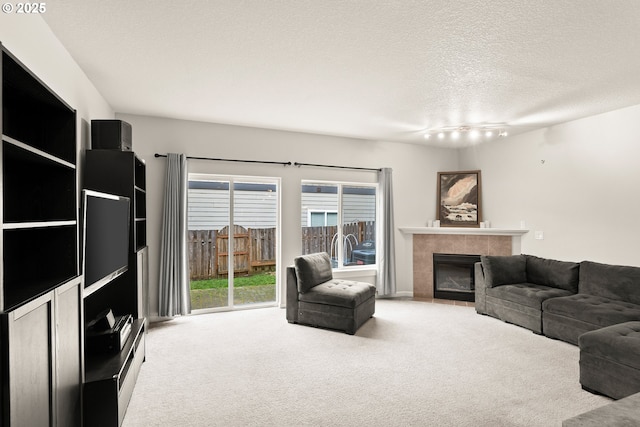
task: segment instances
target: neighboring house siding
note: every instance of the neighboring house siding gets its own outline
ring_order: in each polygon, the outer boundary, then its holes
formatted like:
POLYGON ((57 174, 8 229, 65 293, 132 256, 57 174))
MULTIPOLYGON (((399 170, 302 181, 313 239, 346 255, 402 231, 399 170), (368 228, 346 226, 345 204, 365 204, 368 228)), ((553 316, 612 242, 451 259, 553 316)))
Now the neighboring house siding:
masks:
MULTIPOLYGON (((189 189, 188 196, 188 230, 219 230, 229 224, 229 214, 228 210, 229 200, 229 193, 225 190, 199 189, 189 189)), ((234 219, 235 224, 248 228, 271 228, 276 226, 277 198, 275 193, 262 191, 234 191, 235 212, 234 219)))
POLYGON ((227 191, 210 190, 188 189, 188 230, 218 230, 228 224, 229 220, 228 208, 229 196, 227 191))
MULTIPOLYGON (((227 189, 189 188, 188 193, 188 230, 219 230, 229 224, 229 193, 227 189)), ((258 191, 236 190, 234 194, 235 210, 235 224, 248 228, 270 228, 276 226, 277 198, 275 193, 267 191, 258 191)), ((365 194, 344 194, 344 223, 360 221, 375 221, 375 212, 376 204, 375 195, 365 194)), ((338 208, 337 194, 327 193, 302 193, 301 226, 308 226, 308 211, 325 212, 337 212, 338 208)))
POLYGON ((374 195, 345 194, 343 203, 344 211, 343 213, 344 217, 344 223, 348 223, 362 221, 375 221, 376 207, 376 201, 374 195))
POLYGON ((337 198, 337 194, 315 193, 302 193, 301 198, 302 207, 301 216, 301 222, 302 226, 308 226, 308 215, 309 211, 322 212, 337 212, 338 208, 337 198))
MULTIPOLYGON (((363 221, 375 221, 376 200, 374 195, 344 194, 344 213, 344 223, 363 221)), ((337 212, 338 209, 337 194, 311 193, 302 193, 302 203, 301 222, 302 226, 308 226, 308 211, 328 211, 337 212)))

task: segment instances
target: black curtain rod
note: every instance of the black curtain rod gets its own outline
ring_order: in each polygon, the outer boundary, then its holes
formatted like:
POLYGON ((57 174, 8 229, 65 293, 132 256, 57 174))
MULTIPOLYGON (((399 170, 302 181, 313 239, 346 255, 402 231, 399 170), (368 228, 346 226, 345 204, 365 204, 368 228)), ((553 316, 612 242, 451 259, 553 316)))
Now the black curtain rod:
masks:
MULTIPOLYGON (((249 160, 231 159, 217 158, 203 157, 187 156, 187 159, 201 160, 218 161, 235 162, 250 163, 269 164, 273 164, 287 166, 292 165, 292 162, 285 162, 267 161, 249 160)), ((379 168, 373 168, 353 167, 345 166, 329 165, 306 163, 295 162, 293 165, 298 167, 303 166, 344 169, 355 170, 372 171, 379 172, 383 169, 379 168)), ((167 155, 163 154, 155 153, 154 157, 167 157, 167 155)))
POLYGON ((333 168, 356 170, 374 171, 379 172, 383 169, 379 168, 374 168, 352 167, 344 166, 328 165, 316 164, 304 163, 294 162, 293 165, 296 166, 310 166, 314 167, 333 168))
MULTIPOLYGON (((218 161, 233 162, 252 163, 267 164, 275 164, 279 165, 288 166, 292 164, 291 162, 262 161, 254 160, 249 160, 229 159, 219 158, 201 157, 187 156, 187 159, 200 160, 218 161)), ((167 154, 161 154, 155 153, 154 157, 167 157, 167 154)))

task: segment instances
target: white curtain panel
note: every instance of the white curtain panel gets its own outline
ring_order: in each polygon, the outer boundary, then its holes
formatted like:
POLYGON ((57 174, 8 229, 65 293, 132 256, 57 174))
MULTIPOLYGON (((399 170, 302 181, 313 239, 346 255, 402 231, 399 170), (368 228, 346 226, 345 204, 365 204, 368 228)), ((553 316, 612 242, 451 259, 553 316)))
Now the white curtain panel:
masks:
POLYGON ((382 224, 380 228, 381 234, 379 241, 380 245, 376 252, 378 267, 377 288, 378 296, 390 296, 396 293, 395 247, 393 197, 392 168, 382 168, 378 174, 378 181, 381 194, 382 224))
POLYGON ((190 292, 187 250, 187 162, 185 154, 168 153, 163 206, 159 287, 159 315, 163 317, 190 314, 190 292))

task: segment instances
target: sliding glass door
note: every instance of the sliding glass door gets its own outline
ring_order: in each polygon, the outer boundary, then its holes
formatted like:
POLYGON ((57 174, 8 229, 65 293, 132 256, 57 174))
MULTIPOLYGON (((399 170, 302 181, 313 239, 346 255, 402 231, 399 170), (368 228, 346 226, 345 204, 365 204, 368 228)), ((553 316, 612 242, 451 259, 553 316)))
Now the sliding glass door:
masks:
POLYGON ((275 304, 277 300, 277 243, 279 216, 279 180, 266 178, 220 177, 212 175, 190 174, 188 211, 189 217, 189 250, 192 311, 201 310, 242 308, 275 304))

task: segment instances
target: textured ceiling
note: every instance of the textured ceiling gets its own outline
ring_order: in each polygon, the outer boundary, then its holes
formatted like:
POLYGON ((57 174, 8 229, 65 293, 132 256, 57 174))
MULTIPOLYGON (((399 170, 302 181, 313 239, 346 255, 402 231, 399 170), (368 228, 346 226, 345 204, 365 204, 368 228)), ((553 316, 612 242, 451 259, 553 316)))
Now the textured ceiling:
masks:
POLYGON ((506 123, 513 134, 640 103, 640 0, 421 0, 184 0, 180 1, 78 0, 57 0, 48 4, 44 19, 116 112, 166 117, 381 140, 462 146, 463 142, 424 140, 425 129, 487 123, 506 123))

